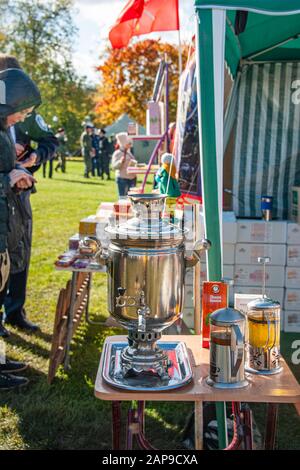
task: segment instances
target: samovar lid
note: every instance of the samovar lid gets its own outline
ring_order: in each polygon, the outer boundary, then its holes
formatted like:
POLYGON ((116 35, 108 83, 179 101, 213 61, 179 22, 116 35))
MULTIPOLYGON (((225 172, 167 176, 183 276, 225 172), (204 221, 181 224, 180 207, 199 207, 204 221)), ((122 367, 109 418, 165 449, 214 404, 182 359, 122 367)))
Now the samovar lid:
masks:
POLYGON ((270 310, 278 308, 280 308, 280 303, 269 298, 265 296, 264 297, 255 299, 247 304, 247 309, 250 310, 270 310))
POLYGON ((234 324, 238 322, 242 322, 245 321, 245 317, 240 311, 233 308, 227 307, 226 308, 222 308, 217 310, 210 315, 209 318, 211 323, 215 325, 221 325, 230 326, 230 324, 234 324))
POLYGON ((106 227, 105 231, 109 234, 110 238, 126 245, 126 240, 135 240, 135 244, 138 245, 144 241, 154 241, 164 245, 173 244, 174 240, 177 243, 184 240, 184 236, 187 231, 182 229, 178 226, 170 223, 162 217, 166 196, 159 194, 131 194, 129 197, 131 201, 133 210, 135 216, 123 223, 106 227))

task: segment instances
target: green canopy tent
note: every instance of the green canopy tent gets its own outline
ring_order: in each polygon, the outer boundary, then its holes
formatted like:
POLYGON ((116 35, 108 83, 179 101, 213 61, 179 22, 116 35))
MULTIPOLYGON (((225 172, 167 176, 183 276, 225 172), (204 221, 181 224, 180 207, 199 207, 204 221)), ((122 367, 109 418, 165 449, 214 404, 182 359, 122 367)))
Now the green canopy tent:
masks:
MULTIPOLYGON (((300 0, 231 0, 215 1, 195 0, 196 24, 196 46, 198 101, 199 133, 200 155, 205 231, 207 237, 213 244, 207 255, 208 280, 219 281, 222 277, 222 226, 224 119, 224 60, 230 69, 233 79, 237 78, 240 66, 246 61, 293 60, 300 60, 300 0)), ((225 411, 220 405, 217 409, 219 428, 219 446, 225 447, 227 442, 224 424, 222 430, 220 424, 225 422, 225 411)), ((225 135, 229 133, 225 125, 225 135)))

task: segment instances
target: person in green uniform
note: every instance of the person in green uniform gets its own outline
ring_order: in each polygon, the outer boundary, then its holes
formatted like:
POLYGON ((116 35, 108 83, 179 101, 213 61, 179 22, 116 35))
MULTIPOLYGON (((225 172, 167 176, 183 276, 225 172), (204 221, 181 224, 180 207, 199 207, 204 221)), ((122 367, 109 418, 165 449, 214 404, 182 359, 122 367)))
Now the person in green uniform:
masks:
POLYGON ((85 130, 82 134, 80 138, 81 147, 82 151, 82 155, 84 160, 85 168, 84 177, 89 179, 89 175, 92 171, 92 159, 95 155, 95 150, 93 147, 92 140, 93 126, 89 124, 85 125, 85 130))
MULTIPOLYGON (((6 323, 11 324, 19 328, 30 332, 38 330, 38 327, 28 320, 24 306, 26 299, 26 293, 32 241, 32 213, 30 201, 30 195, 36 192, 35 187, 21 193, 20 199, 23 209, 23 216, 19 221, 22 227, 22 236, 17 245, 10 253, 11 262, 10 275, 7 293, 4 300, 5 314, 5 319, 6 323)), ((54 156, 58 143, 56 138, 53 133, 48 127, 41 115, 33 111, 23 122, 19 122, 9 127, 9 132, 17 154, 18 166, 26 169, 29 173, 34 174, 44 162, 50 161, 54 156)), ((0 54, 0 71, 13 68, 16 69, 21 69, 20 64, 14 56, 0 54)))

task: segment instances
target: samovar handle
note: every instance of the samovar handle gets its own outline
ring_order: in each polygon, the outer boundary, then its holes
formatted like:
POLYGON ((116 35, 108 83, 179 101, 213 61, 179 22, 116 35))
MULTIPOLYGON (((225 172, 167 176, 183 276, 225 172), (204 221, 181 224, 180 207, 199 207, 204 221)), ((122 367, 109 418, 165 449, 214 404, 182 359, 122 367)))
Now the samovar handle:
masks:
POLYGON ((211 246, 211 242, 207 239, 203 239, 201 240, 197 240, 194 244, 192 255, 192 256, 185 257, 185 264, 187 268, 195 266, 200 260, 201 253, 209 250, 211 246))
MULTIPOLYGON (((237 346, 238 351, 237 354, 237 358, 235 364, 231 364, 231 375, 232 377, 236 377, 244 356, 244 349, 245 347, 244 342, 244 338, 238 325, 232 325, 236 339, 235 348, 231 347, 232 350, 235 351, 237 346)), ((231 341, 231 345, 233 345, 233 341, 231 341)))
POLYGON ((87 255, 92 256, 95 258, 98 263, 102 265, 106 265, 109 259, 109 256, 107 252, 103 247, 100 241, 100 240, 93 236, 88 236, 90 237, 85 237, 80 243, 80 249, 84 251, 86 248, 86 250, 90 250, 90 253, 86 253, 87 255))

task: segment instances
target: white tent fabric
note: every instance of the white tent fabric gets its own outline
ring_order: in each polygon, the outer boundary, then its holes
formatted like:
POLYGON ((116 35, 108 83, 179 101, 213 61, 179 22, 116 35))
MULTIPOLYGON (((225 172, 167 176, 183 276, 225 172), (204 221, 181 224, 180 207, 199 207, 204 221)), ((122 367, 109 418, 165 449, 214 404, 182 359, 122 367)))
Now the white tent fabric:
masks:
POLYGON ((233 201, 234 211, 238 217, 261 217, 261 195, 273 196, 273 216, 283 220, 287 218, 292 185, 300 185, 300 95, 298 90, 300 85, 300 63, 266 63, 243 66, 238 94, 237 121, 234 156, 233 201))

